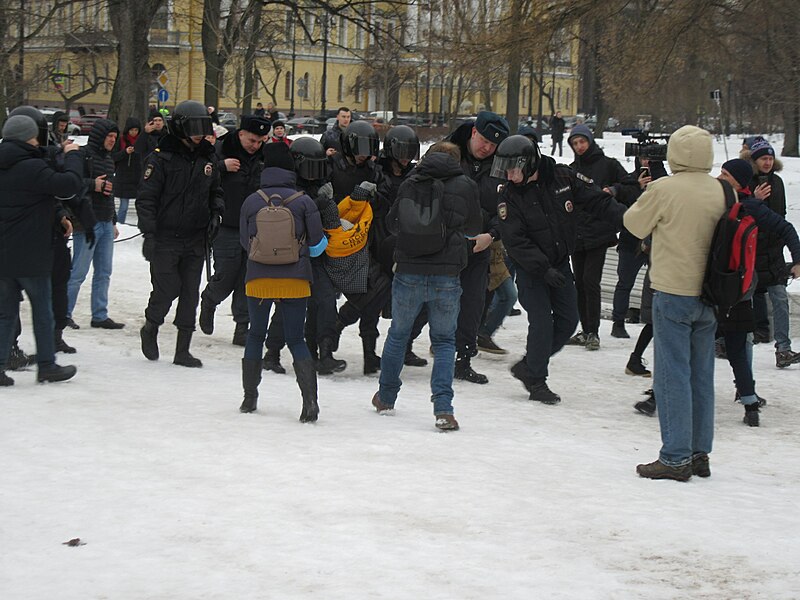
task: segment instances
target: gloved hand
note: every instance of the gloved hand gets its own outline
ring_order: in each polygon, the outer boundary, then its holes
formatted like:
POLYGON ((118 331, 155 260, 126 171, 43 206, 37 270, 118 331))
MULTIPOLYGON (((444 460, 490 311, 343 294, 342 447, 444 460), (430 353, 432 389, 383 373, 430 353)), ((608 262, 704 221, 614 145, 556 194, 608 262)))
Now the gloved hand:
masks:
POLYGON ((155 238, 150 235, 145 235, 144 240, 142 246, 142 253, 146 261, 150 262, 155 256, 156 246, 156 242, 155 238))
POLYGON ((361 201, 368 201, 374 199, 377 186, 373 183, 365 181, 355 186, 350 196, 352 200, 361 201))
POLYGON ((96 236, 93 228, 89 229, 86 229, 84 233, 88 249, 92 249, 95 245, 96 241, 96 236))
POLYGON ((545 281, 550 287, 557 288, 562 288, 567 284, 567 279, 565 275, 556 269, 550 266, 544 276, 545 281))
POLYGON ((376 194, 377 186, 376 184, 368 181, 362 181, 358 186, 366 190, 373 196, 376 194))
POLYGON ((319 188, 317 196, 318 199, 323 198, 329 200, 333 198, 333 188, 332 183, 328 182, 319 188))
POLYGON ((207 228, 207 238, 209 243, 211 243, 215 240, 218 235, 221 224, 221 217, 217 214, 213 214, 207 228))

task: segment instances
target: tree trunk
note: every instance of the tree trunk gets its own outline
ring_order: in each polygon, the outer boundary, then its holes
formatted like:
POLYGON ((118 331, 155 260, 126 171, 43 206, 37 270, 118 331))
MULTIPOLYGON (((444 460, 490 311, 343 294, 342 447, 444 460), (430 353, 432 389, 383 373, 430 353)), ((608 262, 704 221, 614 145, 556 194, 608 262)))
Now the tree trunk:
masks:
POLYGON ((111 25, 118 42, 117 46, 118 64, 116 76, 109 105, 109 118, 116 121, 122 129, 128 116, 134 116, 145 122, 152 83, 152 76, 149 64, 149 47, 148 34, 155 14, 166 0, 139 0, 135 3, 127 2, 123 0, 108 0, 108 8, 111 25))
POLYGON ((781 152, 781 156, 796 157, 800 156, 800 149, 798 146, 798 139, 800 135, 800 108, 796 102, 793 106, 789 106, 783 111, 784 127, 784 144, 781 152))
POLYGON ((203 21, 201 31, 202 50, 206 66, 204 85, 204 102, 206 106, 218 106, 222 70, 221 57, 218 50, 219 44, 221 21, 221 0, 205 0, 204 5, 203 21))
POLYGON ((244 77, 244 85, 242 109, 242 114, 251 114, 252 110, 252 101, 254 93, 255 83, 255 58, 257 47, 261 42, 261 38, 264 33, 261 26, 262 12, 263 6, 259 3, 253 11, 252 24, 250 28, 250 35, 245 56, 244 77))

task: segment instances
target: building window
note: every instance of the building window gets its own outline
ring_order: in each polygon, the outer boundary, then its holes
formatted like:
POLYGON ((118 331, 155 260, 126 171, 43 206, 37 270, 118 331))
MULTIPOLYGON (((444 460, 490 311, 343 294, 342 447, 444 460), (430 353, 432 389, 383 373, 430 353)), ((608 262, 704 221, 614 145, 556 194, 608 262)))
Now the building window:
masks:
POLYGON ((571 89, 567 88, 566 93, 566 108, 569 112, 571 109, 571 99, 570 90, 571 89))
POLYGON ((344 79, 343 75, 339 75, 338 80, 338 86, 337 91, 338 89, 337 98, 339 102, 344 101, 344 79))
POLYGON ((285 75, 285 79, 284 98, 287 99, 291 99, 292 85, 292 72, 287 71, 285 75))
POLYGON ((561 105, 562 94, 562 90, 559 86, 557 89, 557 93, 556 108, 560 107, 561 105))
POLYGON ((348 22, 344 16, 340 16, 339 19, 338 44, 343 48, 348 48, 347 41, 348 22))
POLYGON ((527 107, 528 87, 527 85, 522 87, 522 107, 525 108, 527 107))
POLYGON ((104 91, 104 95, 108 95, 109 93, 109 84, 110 80, 109 67, 108 63, 105 63, 104 68, 105 74, 104 91))
POLYGON ((361 76, 357 76, 354 86, 354 98, 356 102, 361 102, 361 88, 362 84, 361 76))

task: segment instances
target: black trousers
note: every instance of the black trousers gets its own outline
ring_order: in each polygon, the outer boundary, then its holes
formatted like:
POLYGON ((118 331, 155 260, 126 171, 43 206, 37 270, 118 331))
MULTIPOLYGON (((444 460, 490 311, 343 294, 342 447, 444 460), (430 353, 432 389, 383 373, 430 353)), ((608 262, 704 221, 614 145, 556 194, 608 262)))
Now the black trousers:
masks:
POLYGON ((54 318, 55 330, 62 330, 66 327, 68 306, 67 285, 70 277, 71 269, 71 254, 65 238, 61 235, 55 234, 53 243, 54 255, 53 266, 51 274, 52 294, 52 307, 54 318))
POLYGON ((491 253, 489 249, 476 254, 471 254, 467 266, 461 273, 460 277, 462 292, 456 334, 456 354, 463 354, 474 355, 477 349, 477 335, 481 323, 486 296, 491 253))
POLYGON ((391 300, 391 289, 392 283, 388 276, 383 272, 379 263, 370 257, 370 268, 367 292, 362 294, 346 294, 347 302, 340 308, 338 317, 341 323, 347 326, 359 321, 359 333, 361 338, 366 340, 379 338, 377 326, 383 309, 391 300))
POLYGON ((202 244, 188 240, 178 240, 165 243, 159 240, 156 245, 155 255, 150 263, 152 290, 145 313, 146 319, 156 325, 163 324, 174 300, 179 299, 173 324, 180 330, 195 331, 196 314, 200 294, 199 289, 204 261, 204 249, 202 244))
POLYGON ((582 331, 587 334, 598 334, 600 321, 601 295, 601 289, 600 285, 607 248, 601 247, 583 251, 576 251, 572 257, 577 293, 578 309, 582 331))
POLYGON ((216 306, 223 302, 229 295, 233 294, 232 307, 233 318, 236 323, 247 323, 249 318, 245 288, 245 279, 247 263, 247 257, 241 246, 238 229, 222 227, 218 236, 213 243, 214 272, 202 294, 203 299, 211 302, 216 306))

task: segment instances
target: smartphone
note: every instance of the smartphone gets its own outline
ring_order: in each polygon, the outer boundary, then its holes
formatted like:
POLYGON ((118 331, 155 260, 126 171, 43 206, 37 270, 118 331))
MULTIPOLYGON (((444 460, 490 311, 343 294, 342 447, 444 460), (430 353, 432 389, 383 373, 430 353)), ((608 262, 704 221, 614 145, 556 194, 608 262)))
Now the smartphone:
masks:
POLYGON ((650 171, 648 167, 644 167, 641 169, 641 173, 640 176, 642 176, 646 177, 650 176, 650 171))
POLYGON ((758 185, 762 185, 769 182, 769 175, 759 175, 758 178, 758 185))

